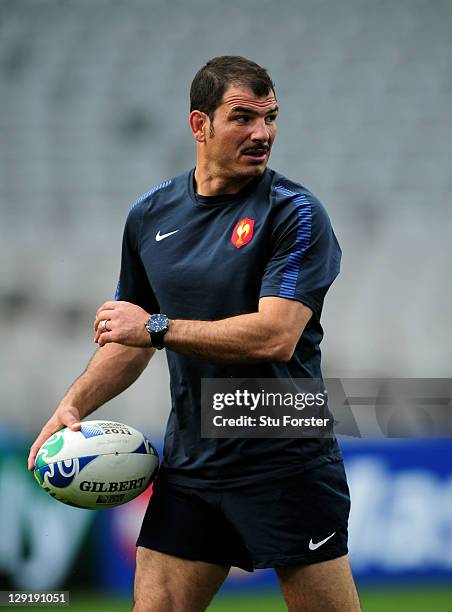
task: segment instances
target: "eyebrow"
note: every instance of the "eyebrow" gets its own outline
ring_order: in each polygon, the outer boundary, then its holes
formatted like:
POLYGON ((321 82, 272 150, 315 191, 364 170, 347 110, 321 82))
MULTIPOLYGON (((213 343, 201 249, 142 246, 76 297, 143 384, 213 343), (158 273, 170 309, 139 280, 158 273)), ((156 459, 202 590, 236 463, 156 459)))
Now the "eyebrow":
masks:
MULTIPOLYGON (((253 109, 251 109, 247 107, 241 107, 239 106, 232 109, 230 114, 237 113, 242 113, 251 114, 255 115, 259 113, 253 109)), ((275 113, 279 110, 278 106, 275 106, 275 107, 271 109, 265 113, 266 115, 275 113)))

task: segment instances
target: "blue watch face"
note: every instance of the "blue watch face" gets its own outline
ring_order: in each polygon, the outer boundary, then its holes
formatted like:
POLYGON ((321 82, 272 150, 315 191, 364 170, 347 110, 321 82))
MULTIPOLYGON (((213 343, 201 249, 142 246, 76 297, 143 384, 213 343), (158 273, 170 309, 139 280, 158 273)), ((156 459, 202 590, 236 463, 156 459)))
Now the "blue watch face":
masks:
POLYGON ((168 319, 165 315, 159 314, 155 314, 157 315, 152 315, 149 321, 149 328, 151 332, 157 333, 166 330, 168 327, 168 319))

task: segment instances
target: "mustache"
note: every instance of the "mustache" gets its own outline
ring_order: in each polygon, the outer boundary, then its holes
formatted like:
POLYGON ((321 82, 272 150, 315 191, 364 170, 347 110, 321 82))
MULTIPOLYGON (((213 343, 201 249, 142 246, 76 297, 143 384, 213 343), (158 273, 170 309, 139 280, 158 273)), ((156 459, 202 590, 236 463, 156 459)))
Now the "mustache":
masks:
POLYGON ((256 145, 244 148, 241 151, 242 154, 258 154, 267 153, 269 150, 269 146, 265 145, 261 144, 263 145, 256 145))

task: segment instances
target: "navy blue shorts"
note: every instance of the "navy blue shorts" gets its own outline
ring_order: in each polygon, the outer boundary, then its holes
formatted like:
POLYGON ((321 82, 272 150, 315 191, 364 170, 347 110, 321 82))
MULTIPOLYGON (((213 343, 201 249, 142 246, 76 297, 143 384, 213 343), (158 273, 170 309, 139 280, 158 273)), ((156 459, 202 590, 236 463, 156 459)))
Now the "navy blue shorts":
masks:
POLYGON ((348 523, 350 500, 343 461, 323 465, 305 472, 268 482, 220 491, 186 487, 165 482, 164 478, 158 478, 144 518, 137 545, 182 558, 229 566, 236 566, 249 571, 260 568, 311 564, 340 557, 347 553, 348 523))

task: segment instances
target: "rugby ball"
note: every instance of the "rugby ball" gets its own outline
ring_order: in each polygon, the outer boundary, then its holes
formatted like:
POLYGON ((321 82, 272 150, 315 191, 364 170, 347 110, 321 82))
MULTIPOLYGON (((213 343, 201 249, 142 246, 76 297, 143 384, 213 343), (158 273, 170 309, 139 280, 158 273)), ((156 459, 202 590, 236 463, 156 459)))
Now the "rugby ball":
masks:
POLYGON ((34 476, 41 487, 57 500, 75 507, 91 509, 107 508, 126 503, 141 494, 151 483, 156 475, 159 463, 157 452, 150 442, 142 433, 130 426, 112 421, 94 420, 81 422, 81 430, 73 431, 66 427, 52 435, 39 449, 34 466, 34 476))

